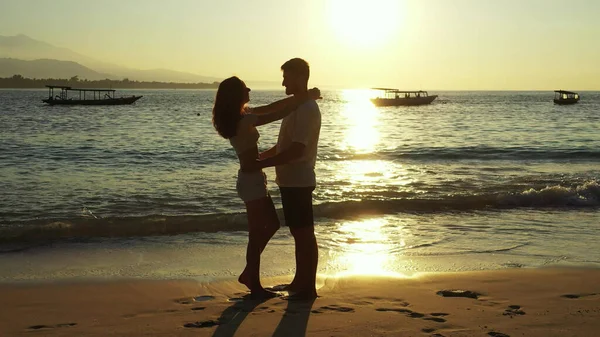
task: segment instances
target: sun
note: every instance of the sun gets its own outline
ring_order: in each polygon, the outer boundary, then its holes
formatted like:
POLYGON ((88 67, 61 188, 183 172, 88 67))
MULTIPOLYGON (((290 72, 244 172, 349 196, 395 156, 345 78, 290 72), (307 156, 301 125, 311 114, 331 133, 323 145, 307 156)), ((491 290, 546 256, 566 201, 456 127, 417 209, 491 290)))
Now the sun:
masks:
POLYGON ((329 0, 328 5, 329 21, 337 37, 342 41, 352 46, 361 48, 366 47, 376 47, 392 41, 390 40, 398 29, 401 19, 401 11, 400 0, 329 0))

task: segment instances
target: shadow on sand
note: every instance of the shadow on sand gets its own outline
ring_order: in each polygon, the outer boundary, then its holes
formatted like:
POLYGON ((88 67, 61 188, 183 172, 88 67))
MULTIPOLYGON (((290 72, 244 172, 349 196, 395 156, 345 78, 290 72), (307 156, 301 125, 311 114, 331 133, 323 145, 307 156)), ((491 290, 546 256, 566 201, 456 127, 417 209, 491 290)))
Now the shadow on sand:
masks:
POLYGON ((282 318, 272 336, 275 337, 305 337, 310 314, 314 303, 316 299, 310 300, 291 300, 289 301, 282 318))
MULTIPOLYGON (((275 337, 305 337, 308 322, 312 307, 315 300, 306 300, 302 301, 295 300, 289 301, 284 313, 272 336, 275 337)), ((247 295, 236 300, 231 306, 224 310, 218 319, 219 324, 211 337, 233 337, 238 329, 249 314, 253 311, 261 304, 269 300, 258 300, 250 299, 247 295)))

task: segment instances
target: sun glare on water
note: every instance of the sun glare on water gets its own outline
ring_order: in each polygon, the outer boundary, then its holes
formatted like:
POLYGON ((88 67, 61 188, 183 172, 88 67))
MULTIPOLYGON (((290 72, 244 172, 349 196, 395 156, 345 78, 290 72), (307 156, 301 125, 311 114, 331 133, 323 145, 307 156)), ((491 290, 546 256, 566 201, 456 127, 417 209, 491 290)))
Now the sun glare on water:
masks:
POLYGON ((398 28, 401 17, 401 8, 400 4, 401 0, 371 0, 367 1, 359 0, 329 0, 328 5, 328 10, 330 19, 330 23, 339 39, 352 46, 359 47, 371 47, 380 46, 390 39, 398 28))
POLYGON ((405 246, 404 239, 397 242, 391 242, 383 229, 387 224, 386 220, 374 218, 361 221, 351 221, 343 223, 338 229, 339 233, 338 239, 342 253, 331 261, 335 269, 340 269, 336 276, 355 275, 387 276, 400 277, 404 275, 395 271, 396 258, 392 256, 391 251, 396 250, 405 246))
POLYGON ((351 90, 343 90, 343 98, 347 103, 344 105, 343 112, 344 121, 347 126, 344 140, 341 144, 343 150, 351 150, 356 153, 369 153, 374 151, 376 145, 379 141, 380 136, 378 129, 378 119, 379 115, 378 111, 369 100, 371 94, 371 90, 351 90))

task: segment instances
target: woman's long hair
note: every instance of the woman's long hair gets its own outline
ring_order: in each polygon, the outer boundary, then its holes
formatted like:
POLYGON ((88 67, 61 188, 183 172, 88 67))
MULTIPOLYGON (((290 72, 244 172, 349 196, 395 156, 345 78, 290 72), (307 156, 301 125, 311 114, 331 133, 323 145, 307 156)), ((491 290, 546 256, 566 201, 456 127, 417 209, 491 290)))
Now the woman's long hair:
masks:
POLYGON ((237 125, 242 116, 241 114, 244 104, 244 94, 245 84, 238 77, 234 76, 224 80, 219 84, 213 109, 213 117, 212 119, 213 125, 218 133, 224 138, 228 139, 233 137, 236 135, 237 125))

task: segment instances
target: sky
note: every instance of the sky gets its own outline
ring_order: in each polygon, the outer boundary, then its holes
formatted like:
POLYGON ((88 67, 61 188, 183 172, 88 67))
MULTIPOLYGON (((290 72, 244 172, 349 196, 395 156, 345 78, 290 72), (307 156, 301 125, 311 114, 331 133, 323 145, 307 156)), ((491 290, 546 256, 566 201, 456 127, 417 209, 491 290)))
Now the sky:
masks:
POLYGON ((140 69, 164 68, 223 78, 234 74, 247 81, 280 81, 280 64, 293 57, 302 57, 311 64, 311 85, 359 88, 387 86, 407 90, 544 90, 556 89, 600 90, 600 0, 557 1, 553 0, 306 0, 287 1, 281 0, 98 0, 1 0, 0 5, 0 36, 22 34, 105 61, 140 69))

